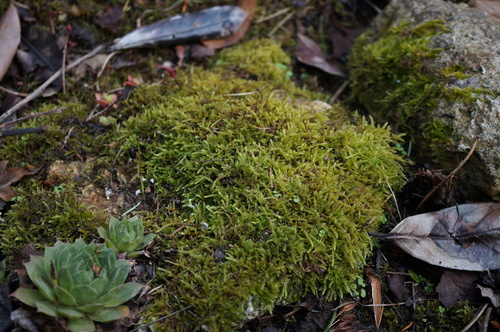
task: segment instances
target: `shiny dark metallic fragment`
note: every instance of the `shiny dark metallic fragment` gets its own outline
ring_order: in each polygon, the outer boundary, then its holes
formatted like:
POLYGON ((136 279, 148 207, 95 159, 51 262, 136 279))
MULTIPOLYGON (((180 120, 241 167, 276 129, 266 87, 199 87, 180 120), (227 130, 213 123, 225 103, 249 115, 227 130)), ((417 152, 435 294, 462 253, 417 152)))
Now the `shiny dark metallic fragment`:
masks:
POLYGON ((216 6, 198 12, 183 14, 174 16, 137 29, 121 38, 117 39, 111 47, 112 51, 133 48, 143 48, 174 45, 193 43, 198 41, 215 39, 227 37, 237 31, 246 19, 249 13, 237 6, 216 6))

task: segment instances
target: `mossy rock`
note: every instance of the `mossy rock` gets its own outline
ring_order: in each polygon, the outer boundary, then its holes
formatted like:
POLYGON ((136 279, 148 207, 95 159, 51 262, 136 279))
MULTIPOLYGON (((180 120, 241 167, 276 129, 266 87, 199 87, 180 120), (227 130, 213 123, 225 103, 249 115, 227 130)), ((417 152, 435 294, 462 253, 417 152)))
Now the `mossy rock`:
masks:
POLYGON ((145 314, 145 321, 157 319, 183 308, 190 308, 158 323, 159 330, 184 331, 205 329, 220 331, 231 329, 253 310, 270 310, 275 303, 296 301, 309 292, 335 299, 353 290, 371 248, 371 240, 367 232, 375 230, 384 220, 382 207, 389 193, 389 185, 397 187, 401 180, 401 161, 395 144, 398 140, 386 126, 378 126, 359 117, 351 124, 344 110, 337 105, 327 111, 314 111, 293 101, 310 97, 310 93, 296 88, 281 67, 290 61, 277 44, 269 40, 255 40, 222 52, 211 70, 188 68, 179 72, 177 77, 160 86, 138 89, 129 101, 128 107, 137 113, 122 126, 120 143, 122 151, 134 148, 139 175, 154 182, 160 211, 165 215, 152 230, 157 233, 167 254, 158 264, 157 279, 164 286, 153 294, 153 300, 145 314))
POLYGON ((500 199, 500 174, 499 170, 500 154, 498 147, 500 122, 495 111, 500 103, 498 83, 499 49, 497 41, 500 35, 499 27, 487 14, 465 5, 435 0, 414 1, 408 0, 399 0, 389 4, 374 21, 371 28, 359 37, 350 56, 352 99, 366 108, 377 121, 387 122, 399 132, 408 134, 409 141, 413 142, 412 157, 418 160, 432 161, 447 171, 452 171, 471 149, 477 137, 480 137, 475 153, 459 174, 462 190, 468 193, 470 200, 500 199))

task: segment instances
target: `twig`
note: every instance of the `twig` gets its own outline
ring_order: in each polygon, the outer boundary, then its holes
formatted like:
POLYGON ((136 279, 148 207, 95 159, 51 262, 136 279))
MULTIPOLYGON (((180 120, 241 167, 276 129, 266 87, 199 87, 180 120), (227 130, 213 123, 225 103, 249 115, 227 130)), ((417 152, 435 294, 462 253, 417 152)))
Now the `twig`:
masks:
POLYGON ((437 185, 422 199, 420 203, 415 210, 413 214, 415 214, 427 199, 433 195, 436 191, 446 183, 446 181, 453 177, 465 164, 469 159, 472 155, 478 143, 479 138, 476 138, 476 139, 471 149, 468 154, 462 162, 447 176, 437 185))
POLYGON ((111 58, 115 56, 117 53, 118 52, 113 52, 109 54, 102 65, 100 70, 98 74, 97 73, 96 86, 97 91, 100 91, 100 89, 98 85, 98 81, 100 77, 106 68, 107 65, 111 58))
POLYGON ((43 112, 29 114, 16 120, 3 123, 0 124, 0 128, 8 127, 8 126, 22 122, 34 118, 42 117, 43 116, 61 113, 63 111, 67 109, 67 107, 61 107, 54 110, 43 112))
MULTIPOLYGON (((43 84, 30 94, 24 99, 0 116, 0 123, 2 122, 12 114, 31 101, 36 98, 39 97, 48 86, 57 79, 58 79, 62 72, 62 69, 60 69, 55 73, 43 84)), ((89 53, 70 64, 65 68, 66 71, 72 69, 78 65, 82 62, 98 53, 103 50, 107 46, 104 44, 99 46, 89 53)))
POLYGON ((296 13, 293 11, 290 13, 275 26, 268 35, 268 37, 270 37, 283 25, 296 13))
POLYGON ((255 21, 255 24, 261 23, 267 21, 283 14, 287 12, 292 8, 288 7, 287 7, 265 17, 259 19, 255 21))
POLYGON ((347 80, 342 83, 342 84, 336 91, 332 97, 330 98, 329 103, 330 104, 334 103, 339 97, 348 85, 348 81, 347 80))
POLYGON ((37 133, 45 131, 47 127, 45 126, 41 126, 39 127, 25 128, 8 130, 0 131, 0 137, 10 136, 26 134, 31 133, 37 133))
POLYGON ((62 71, 61 78, 62 84, 63 94, 66 94, 66 86, 65 71, 67 58, 68 48, 69 39, 70 35, 70 31, 68 27, 66 31, 66 35, 65 42, 63 52, 62 67, 61 65, 62 71))
POLYGON ((23 93, 19 92, 6 88, 2 86, 0 86, 0 90, 1 90, 7 93, 17 96, 21 97, 25 97, 29 95, 27 93, 23 93))

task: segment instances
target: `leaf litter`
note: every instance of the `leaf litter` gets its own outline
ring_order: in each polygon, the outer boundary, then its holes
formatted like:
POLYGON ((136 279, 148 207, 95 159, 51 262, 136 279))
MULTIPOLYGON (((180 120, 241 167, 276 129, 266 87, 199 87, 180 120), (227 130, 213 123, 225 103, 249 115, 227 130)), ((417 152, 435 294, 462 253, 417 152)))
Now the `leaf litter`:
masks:
POLYGON ((474 204, 464 204, 434 212, 426 213, 408 217, 400 223, 388 234, 371 234, 379 238, 391 240, 407 253, 414 257, 433 265, 459 270, 472 271, 480 271, 500 269, 500 241, 498 241, 500 232, 500 203, 476 203, 474 204))

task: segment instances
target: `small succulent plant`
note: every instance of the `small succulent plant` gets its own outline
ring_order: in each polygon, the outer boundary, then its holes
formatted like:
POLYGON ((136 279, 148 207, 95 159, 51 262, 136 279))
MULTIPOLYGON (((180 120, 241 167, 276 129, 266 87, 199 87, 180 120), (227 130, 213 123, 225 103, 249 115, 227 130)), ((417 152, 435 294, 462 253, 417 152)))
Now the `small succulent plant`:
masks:
POLYGON ((72 243, 65 243, 57 241, 54 247, 45 247, 45 256, 31 256, 31 261, 25 264, 28 275, 38 289, 22 288, 16 290, 12 295, 24 303, 37 308, 39 312, 55 317, 65 317, 67 321, 68 330, 77 332, 95 331, 94 321, 99 322, 111 322, 129 315, 129 307, 122 304, 137 294, 141 287, 139 283, 131 282, 125 283, 131 266, 127 260, 117 260, 113 250, 107 248, 103 245, 86 244, 81 238, 72 243))
POLYGON ((112 248, 117 252, 122 253, 126 253, 128 257, 135 257, 141 254, 142 249, 150 243, 156 235, 152 233, 150 234, 144 235, 144 227, 141 219, 134 216, 130 219, 126 218, 120 220, 116 218, 111 218, 109 224, 109 229, 107 230, 102 227, 98 227, 98 234, 105 240, 107 247, 112 248))

